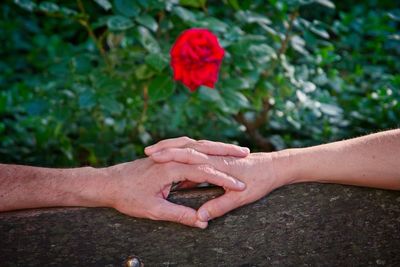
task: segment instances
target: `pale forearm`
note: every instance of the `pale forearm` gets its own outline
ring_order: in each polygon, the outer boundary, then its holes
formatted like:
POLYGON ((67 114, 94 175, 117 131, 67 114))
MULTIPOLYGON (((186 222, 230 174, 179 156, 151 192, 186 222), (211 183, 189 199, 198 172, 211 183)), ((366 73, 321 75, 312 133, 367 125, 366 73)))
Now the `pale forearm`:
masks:
POLYGON ((107 180, 101 169, 95 169, 90 167, 67 169, 53 169, 25 166, 0 164, 0 211, 31 208, 58 206, 103 206, 107 205, 107 198, 101 194, 107 185, 107 180))
POLYGON ((289 165, 285 167, 289 183, 306 182, 316 182, 335 183, 355 185, 398 190, 400 189, 400 130, 392 130, 362 137, 318 146, 308 148, 294 149, 290 149, 279 153, 284 160, 289 165))

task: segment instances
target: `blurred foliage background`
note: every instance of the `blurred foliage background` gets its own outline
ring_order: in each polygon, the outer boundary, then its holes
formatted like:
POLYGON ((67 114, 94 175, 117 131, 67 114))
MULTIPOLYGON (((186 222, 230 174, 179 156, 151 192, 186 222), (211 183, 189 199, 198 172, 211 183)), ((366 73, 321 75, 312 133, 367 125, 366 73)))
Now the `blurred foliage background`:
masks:
POLYGON ((400 118, 400 10, 397 1, 364 0, 360 1, 298 0, 255 0, 214 0, 114 0, 43 1, 17 0, 1 2, 0 14, 0 161, 48 166, 108 165, 141 157, 145 146, 164 138, 186 135, 194 138, 217 140, 249 146, 254 150, 270 151, 291 147, 307 146, 360 135, 379 130, 398 127, 400 118), (217 35, 226 51, 216 91, 203 87, 193 93, 173 81, 169 61, 169 51, 177 36, 184 30, 193 27, 209 28, 217 35))

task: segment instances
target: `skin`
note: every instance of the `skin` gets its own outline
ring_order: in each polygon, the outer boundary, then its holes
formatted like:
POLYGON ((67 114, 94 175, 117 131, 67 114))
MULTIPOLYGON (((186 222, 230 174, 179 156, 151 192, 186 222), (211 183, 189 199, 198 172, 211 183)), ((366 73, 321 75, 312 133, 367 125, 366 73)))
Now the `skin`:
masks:
MULTIPOLYGON (((188 181, 195 184, 206 182, 221 186, 229 190, 243 190, 245 185, 233 177, 216 170, 213 166, 206 164, 189 165, 175 162, 157 163, 148 158, 138 160, 105 168, 95 168, 89 167, 66 169, 57 169, 15 165, 0 164, 0 211, 6 211, 22 209, 61 206, 111 207, 127 215, 142 218, 170 221, 201 228, 207 227, 207 222, 199 221, 195 209, 172 203, 166 200, 173 183, 188 181)), ((249 149, 227 144, 206 141, 198 146, 199 151, 204 151, 211 154, 235 157, 243 157, 249 154, 249 149)), ((180 138, 175 140, 176 145, 191 142, 197 144, 194 140, 187 138, 180 138)), ((164 143, 160 142, 158 147, 163 147, 164 143)), ((146 151, 152 151, 151 147, 146 151)))
POLYGON ((178 162, 192 165, 203 164, 208 164, 223 172, 236 177, 246 184, 246 189, 242 191, 234 191, 227 189, 225 194, 220 197, 204 203, 197 212, 199 221, 205 222, 223 215, 232 210, 260 199, 278 187, 290 184, 306 182, 334 183, 379 188, 393 190, 400 190, 400 129, 368 135, 363 137, 306 148, 291 149, 270 153, 253 153, 244 158, 211 155, 204 149, 197 149, 197 143, 183 144, 175 139, 166 140, 161 144, 157 144, 146 150, 146 154, 157 163, 178 162))
POLYGON ((223 215, 231 210, 257 200, 282 185, 304 182, 337 183, 395 190, 400 190, 400 130, 392 130, 359 138, 307 148, 283 150, 279 152, 250 154, 248 149, 226 144, 202 140, 198 141, 185 137, 161 141, 145 150, 149 158, 98 169, 89 167, 69 169, 56 169, 0 164, 0 211, 31 208, 61 206, 111 207, 131 216, 176 222, 195 227, 206 228, 209 220, 223 215), (180 181, 183 186, 191 186, 204 182, 215 184, 224 187, 226 192, 223 196, 206 202, 198 211, 171 203, 166 200, 172 184, 180 181), (238 179, 242 180, 246 185, 241 184, 238 179))

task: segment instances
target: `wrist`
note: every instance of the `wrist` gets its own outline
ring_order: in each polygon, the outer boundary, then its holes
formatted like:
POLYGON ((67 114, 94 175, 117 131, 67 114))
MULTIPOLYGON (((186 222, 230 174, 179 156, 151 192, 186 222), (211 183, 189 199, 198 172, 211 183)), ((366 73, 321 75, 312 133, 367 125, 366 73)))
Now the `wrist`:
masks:
POLYGON ((80 174, 76 176, 81 181, 76 183, 79 187, 76 189, 78 202, 81 203, 81 206, 94 207, 111 207, 113 202, 112 200, 113 194, 109 193, 112 191, 111 182, 112 182, 110 177, 108 168, 100 168, 86 167, 78 169, 80 174))
POLYGON ((298 182, 299 172, 298 166, 296 160, 297 155, 299 151, 296 149, 287 149, 271 153, 272 155, 272 163, 276 179, 281 183, 280 186, 296 183, 298 182))
POLYGON ((286 182, 286 184, 290 184, 306 182, 327 182, 321 179, 321 175, 317 175, 323 164, 323 159, 325 154, 324 150, 320 150, 316 153, 315 147, 310 147, 308 148, 302 148, 288 149, 277 152, 276 161, 278 175, 281 175, 286 182))

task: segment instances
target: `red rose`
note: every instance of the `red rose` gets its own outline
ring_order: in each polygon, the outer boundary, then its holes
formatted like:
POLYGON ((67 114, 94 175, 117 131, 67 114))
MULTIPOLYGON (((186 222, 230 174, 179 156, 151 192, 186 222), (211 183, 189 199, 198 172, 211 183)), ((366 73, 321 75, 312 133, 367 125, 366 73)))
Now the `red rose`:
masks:
POLYGON ((219 45, 217 37, 210 31, 206 29, 190 29, 183 32, 178 38, 170 51, 171 57, 171 66, 173 70, 175 80, 180 81, 192 91, 195 91, 199 86, 204 85, 213 88, 218 79, 218 73, 224 54, 224 50, 219 45))

